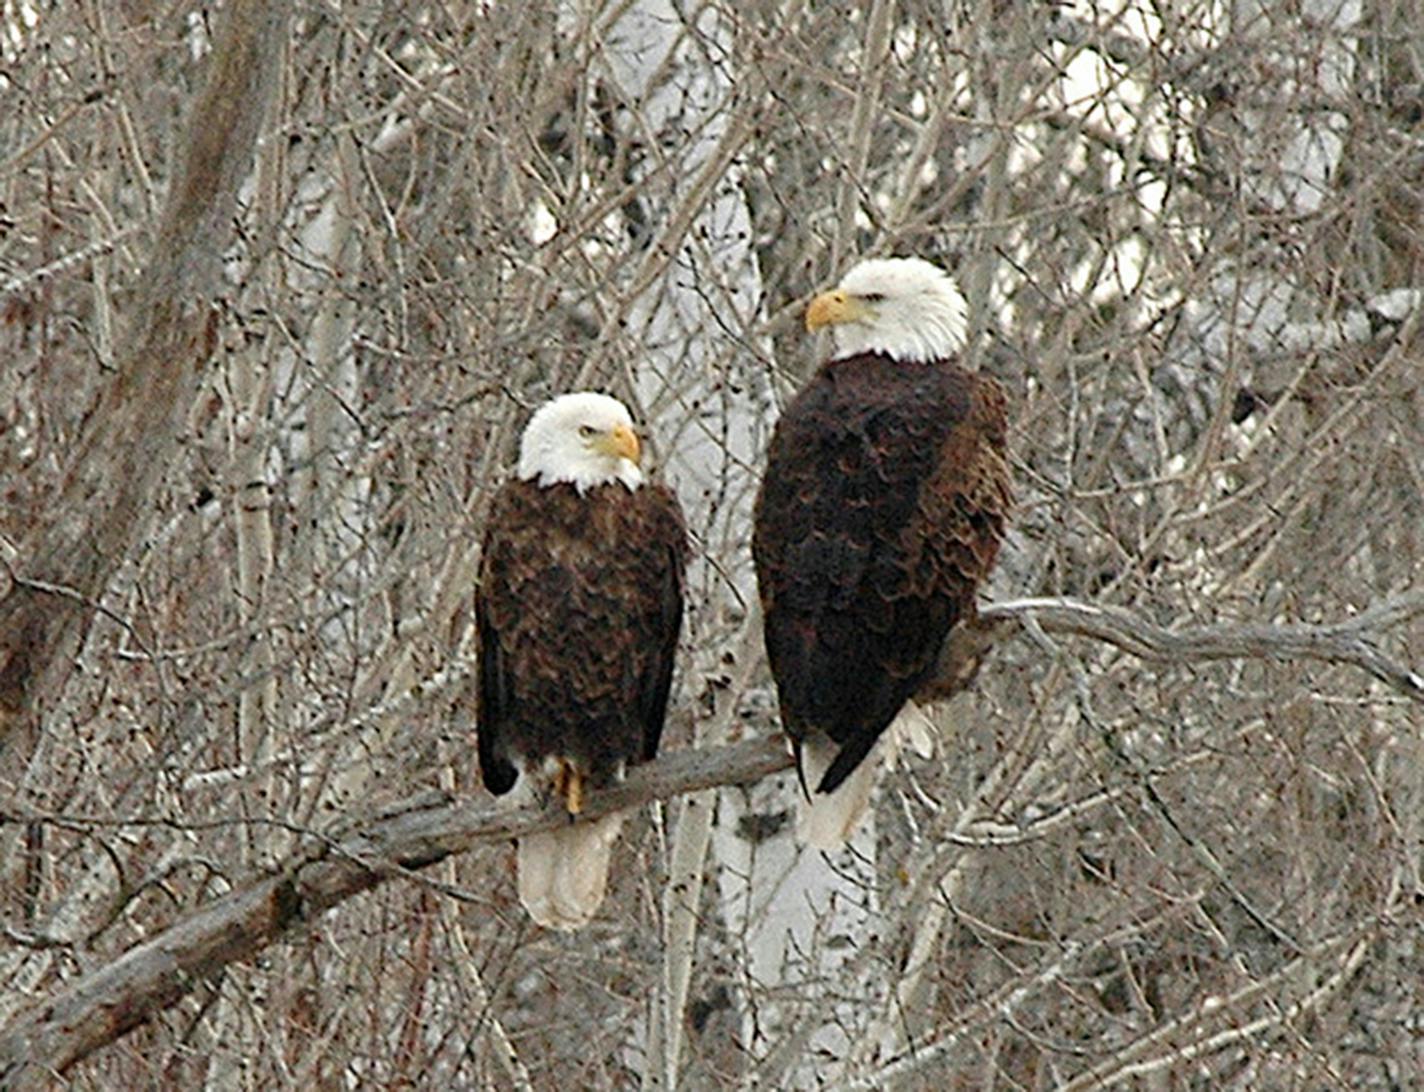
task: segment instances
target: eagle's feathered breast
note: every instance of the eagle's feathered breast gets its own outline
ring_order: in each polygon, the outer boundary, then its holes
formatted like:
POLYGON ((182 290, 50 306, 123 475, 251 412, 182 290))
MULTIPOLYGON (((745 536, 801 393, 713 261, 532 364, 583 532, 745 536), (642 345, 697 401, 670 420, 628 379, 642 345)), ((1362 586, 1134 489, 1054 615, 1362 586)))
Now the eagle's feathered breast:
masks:
POLYGON ((776 430, 757 507, 753 546, 764 609, 767 649, 778 685, 784 725, 795 740, 820 731, 842 746, 818 789, 832 790, 863 758, 902 705, 928 681, 944 639, 957 620, 973 616, 975 591, 994 563, 1010 505, 1004 393, 997 383, 945 361, 904 362, 876 353, 864 353, 826 363, 788 407, 776 430))
POLYGON ((571 759, 595 786, 617 770, 655 756, 663 722, 681 618, 682 575, 687 550, 685 529, 674 497, 659 485, 630 490, 618 482, 579 492, 572 484, 506 483, 495 500, 485 539, 477 604, 480 649, 479 750, 483 781, 497 795, 512 788, 521 767, 552 757, 571 759))

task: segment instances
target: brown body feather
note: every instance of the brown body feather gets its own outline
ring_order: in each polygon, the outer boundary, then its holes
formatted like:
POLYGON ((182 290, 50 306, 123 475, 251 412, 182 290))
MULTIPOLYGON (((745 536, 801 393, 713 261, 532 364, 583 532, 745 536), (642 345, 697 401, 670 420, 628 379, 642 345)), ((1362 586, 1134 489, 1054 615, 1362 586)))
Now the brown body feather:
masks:
POLYGON ((681 621, 683 573, 687 554, 686 532, 677 502, 665 487, 646 485, 633 492, 620 483, 597 486, 580 495, 571 484, 506 483, 495 500, 484 544, 476 609, 479 641, 478 746, 483 783, 496 795, 508 792, 521 772, 546 773, 571 813, 579 812, 585 784, 598 788, 626 766, 650 760, 658 750, 681 621))
POLYGON ((929 689, 940 649, 955 622, 973 617, 976 591, 996 560, 1011 502, 1006 452, 1006 396, 998 384, 947 361, 899 362, 875 352, 827 362, 787 408, 775 431, 756 509, 753 548, 764 612, 766 644, 779 695, 783 725, 797 746, 824 735, 840 749, 813 790, 830 793, 859 765, 908 699, 929 689))

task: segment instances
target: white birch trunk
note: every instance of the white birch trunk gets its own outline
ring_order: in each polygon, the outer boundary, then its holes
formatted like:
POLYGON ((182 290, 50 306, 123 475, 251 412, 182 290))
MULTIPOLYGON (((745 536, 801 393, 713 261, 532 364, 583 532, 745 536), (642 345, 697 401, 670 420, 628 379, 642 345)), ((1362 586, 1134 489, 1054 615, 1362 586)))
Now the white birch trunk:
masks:
MULTIPOLYGON (((710 54, 727 55, 732 29, 717 11, 704 8, 695 28, 687 27, 677 7, 666 0, 648 0, 630 6, 606 33, 601 60, 622 101, 636 105, 640 135, 652 145, 665 133, 690 132, 697 136, 672 144, 677 161, 663 182, 649 182, 644 196, 656 203, 659 244, 648 251, 642 290, 631 302, 628 325, 641 357, 631 367, 633 391, 662 463, 664 477, 677 492, 698 548, 689 567, 687 633, 698 652, 682 683, 714 717, 699 719, 694 737, 699 746, 721 741, 741 691, 715 682, 761 656, 749 548, 756 465, 774 414, 762 368, 740 344, 715 332, 746 330, 755 319, 762 284, 754 254, 749 210, 734 167, 723 166, 733 113, 724 109, 733 91, 728 70, 709 61, 710 54), (711 190, 694 185, 680 192, 679 181, 711 181, 711 190), (726 651, 737 661, 730 668, 719 662, 726 651)), ((698 914, 715 809, 721 811, 719 832, 728 824, 727 800, 707 791, 676 804, 663 909, 665 965, 661 993, 652 1008, 643 1064, 644 1088, 675 1088, 679 1078, 683 1016, 697 944, 698 914)))
MULTIPOLYGON (((361 381, 353 345, 357 315, 341 284, 362 265, 363 249, 351 217, 359 173, 354 142, 343 135, 329 172, 309 174, 301 183, 288 225, 314 273, 295 265, 277 285, 306 295, 313 311, 304 353, 283 346, 269 368, 244 355, 229 367, 230 437, 236 505, 239 610, 244 623, 259 617, 273 562, 268 483, 271 462, 285 460, 292 466, 298 526, 286 575, 325 619, 321 641, 359 663, 365 586, 373 574, 369 543, 372 480, 360 433, 347 408, 361 405, 361 381), (297 426, 274 435, 259 435, 260 423, 287 418, 297 426), (280 391, 297 413, 271 413, 265 403, 280 391)), ((293 745, 322 712, 315 703, 295 704, 285 715, 285 738, 276 741, 269 734, 280 672, 274 671, 263 683, 240 693, 238 773, 252 781, 253 812, 307 822, 324 808, 341 808, 364 796, 376 774, 367 756, 380 755, 401 719, 393 713, 375 716, 324 765, 305 761, 293 745), (279 770, 291 765, 291 793, 275 793, 279 770)), ((206 1082, 209 1088, 238 1088, 243 1083, 241 1058, 262 1031, 242 1015, 247 1009, 221 998, 207 1017, 208 1032, 217 1044, 206 1082)), ((417 681, 409 642, 392 656, 373 656, 355 684, 357 695, 390 706, 417 681)), ((390 151, 410 137, 410 123, 397 121, 399 99, 373 150, 390 151)), ((247 842, 259 856, 276 857, 289 838, 266 828, 247 842)), ((276 668, 269 645, 259 641, 247 666, 250 672, 276 668)), ((268 147, 260 164, 270 173, 268 158, 281 152, 268 147)), ((268 187, 259 179, 258 191, 266 198, 268 187)), ((391 625, 375 629, 389 636, 391 625)))
MULTIPOLYGON (((1257 63, 1279 70, 1278 100, 1272 104, 1216 112, 1202 124, 1203 148, 1209 156, 1216 143, 1224 144, 1219 169, 1233 170, 1247 212, 1303 217, 1316 213, 1333 195, 1332 185, 1345 148, 1348 116, 1323 104, 1347 102, 1354 95, 1356 30, 1362 16, 1361 0, 1305 0, 1298 15, 1290 18, 1268 0, 1236 0, 1228 15, 1233 33, 1258 45, 1257 63)), ((1197 453, 1198 468, 1215 455, 1238 382, 1252 379, 1284 388, 1291 380, 1281 367, 1293 368, 1301 349, 1323 350, 1370 337, 1370 324, 1363 309, 1338 315, 1287 254, 1266 242, 1237 259, 1225 259, 1191 307, 1190 344, 1179 346, 1182 363, 1222 374, 1215 411, 1197 453), (1251 376, 1246 371, 1250 357, 1262 362, 1256 370, 1276 373, 1251 376)))
MULTIPOLYGON (((738 719, 720 706, 740 699, 742 688, 719 680, 746 676, 746 657, 763 658, 749 550, 752 503, 776 411, 760 359, 768 349, 735 338, 755 323, 761 287, 749 211, 735 164, 723 167, 729 144, 739 139, 732 73, 722 59, 732 55, 732 28, 718 11, 704 7, 692 27, 668 0, 645 0, 630 7, 606 33, 602 55, 623 102, 640 104, 641 137, 652 146, 679 133, 696 134, 686 141, 666 140, 677 160, 643 192, 655 200, 661 233, 649 256, 669 256, 631 304, 628 325, 639 355, 632 367, 633 387, 701 551, 689 573, 689 629, 697 655, 687 676, 699 707, 713 712, 698 724, 697 745, 719 744, 721 727, 738 719), (715 171, 705 200, 697 183, 715 171)), ((665 911, 666 975, 649 1038, 644 1087, 675 1086, 706 849, 709 841, 717 860, 719 914, 745 969, 742 1003, 744 1047, 754 1059, 809 1022, 817 1028, 806 1046, 823 1057, 839 1057, 848 1048, 847 1013, 826 1013, 817 1002, 818 983, 834 982, 873 921, 875 836, 870 822, 836 860, 796 847, 790 820, 768 837, 750 834, 759 817, 791 815, 799 788, 792 774, 718 795, 713 823, 713 794, 696 795, 678 806, 665 911)), ((797 1084, 814 1083, 814 1067, 798 1067, 797 1084)))

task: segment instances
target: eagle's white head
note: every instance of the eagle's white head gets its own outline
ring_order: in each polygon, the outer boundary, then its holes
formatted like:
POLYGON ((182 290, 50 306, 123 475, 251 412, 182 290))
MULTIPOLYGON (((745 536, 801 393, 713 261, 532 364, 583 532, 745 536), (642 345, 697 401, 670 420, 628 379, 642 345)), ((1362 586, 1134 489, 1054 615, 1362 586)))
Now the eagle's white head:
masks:
POLYGON ((628 409, 617 399, 600 393, 582 391, 561 395, 538 408, 522 434, 517 474, 521 480, 536 480, 542 486, 564 481, 573 484, 581 494, 598 485, 620 482, 630 490, 636 490, 644 481, 639 465, 642 450, 628 409))
POLYGON ((818 295, 808 307, 805 320, 809 332, 831 325, 839 357, 877 351, 901 362, 921 362, 942 359, 962 348, 966 334, 966 304, 950 276, 939 267, 916 257, 864 260, 850 269, 836 288, 818 295))

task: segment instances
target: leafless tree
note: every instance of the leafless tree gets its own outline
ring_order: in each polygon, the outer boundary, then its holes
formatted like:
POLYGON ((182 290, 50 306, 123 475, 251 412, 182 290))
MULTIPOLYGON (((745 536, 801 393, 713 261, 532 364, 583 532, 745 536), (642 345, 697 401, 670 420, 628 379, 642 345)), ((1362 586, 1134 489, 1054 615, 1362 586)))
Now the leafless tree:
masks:
POLYGON ((1424 335, 1424 9, 1417 0, 1037 5, 989 3, 343 3, 159 4, 12 0, 0 12, 0 1021, 0 1085, 273 1087, 369 1084, 433 1087, 1402 1087, 1420 1070, 1424 837, 1424 398, 1417 375, 1424 335), (866 253, 918 253, 954 270, 971 302, 971 358, 1011 390, 1018 513, 978 627, 952 655, 984 657, 974 685, 936 712, 937 750, 885 772, 872 825, 840 859, 799 852, 789 837, 795 784, 780 744, 746 553, 748 509, 776 409, 825 354, 798 322, 805 298, 866 253), (484 512, 531 406, 575 385, 606 388, 631 401, 691 515, 698 561, 665 757, 595 806, 636 805, 606 909, 577 936, 542 933, 522 916, 511 881, 509 837, 555 818, 495 807, 473 776, 471 600, 484 512))

